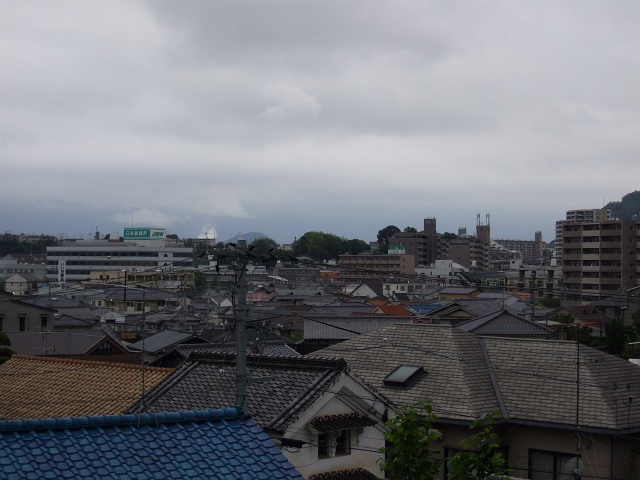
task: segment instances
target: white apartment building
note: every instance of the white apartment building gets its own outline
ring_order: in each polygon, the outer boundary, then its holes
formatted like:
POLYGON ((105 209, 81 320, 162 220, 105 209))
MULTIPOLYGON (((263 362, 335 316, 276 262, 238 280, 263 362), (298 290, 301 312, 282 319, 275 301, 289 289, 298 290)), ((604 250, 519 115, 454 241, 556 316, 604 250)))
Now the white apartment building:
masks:
POLYGON ((65 240, 62 246, 55 246, 47 247, 47 271, 49 278, 55 278, 58 282, 73 281, 82 281, 90 279, 92 272, 123 271, 138 271, 183 268, 192 265, 193 250, 189 247, 166 246, 166 230, 158 228, 142 227, 140 228, 124 228, 123 241, 117 240, 65 240))

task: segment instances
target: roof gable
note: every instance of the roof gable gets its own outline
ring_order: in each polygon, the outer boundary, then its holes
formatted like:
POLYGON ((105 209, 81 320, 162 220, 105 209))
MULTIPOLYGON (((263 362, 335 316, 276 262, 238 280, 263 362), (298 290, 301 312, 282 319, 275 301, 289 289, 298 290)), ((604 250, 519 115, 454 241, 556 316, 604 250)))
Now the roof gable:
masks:
MULTIPOLYGON (((247 388, 246 410, 252 413, 254 418, 264 429, 282 431, 295 416, 323 394, 322 386, 330 385, 342 375, 346 366, 343 361, 330 360, 249 356, 247 360, 247 372, 250 377, 269 377, 267 381, 250 382, 247 388)), ((178 368, 148 395, 145 401, 145 410, 150 412, 214 408, 235 403, 235 356, 225 355, 194 355, 178 368)))
POLYGON ((126 347, 105 329, 98 330, 66 331, 26 332, 11 332, 9 336, 12 343, 11 347, 14 352, 27 355, 74 356, 84 355, 92 351, 104 342, 111 343, 113 347, 123 353, 127 353, 126 347))
POLYGON ((511 335, 534 336, 545 336, 549 337, 554 335, 554 330, 504 310, 470 320, 456 325, 456 328, 479 335, 511 335))

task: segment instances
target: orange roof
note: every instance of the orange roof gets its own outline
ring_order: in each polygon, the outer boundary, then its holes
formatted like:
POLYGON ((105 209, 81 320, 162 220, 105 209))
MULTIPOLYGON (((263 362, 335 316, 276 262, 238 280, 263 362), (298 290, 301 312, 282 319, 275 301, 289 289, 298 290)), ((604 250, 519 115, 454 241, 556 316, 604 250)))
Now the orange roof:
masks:
MULTIPOLYGON (((141 398, 142 388, 141 366, 124 364, 60 358, 23 355, 14 355, 0 367, 0 391, 5 392, 0 398, 0 419, 54 418, 120 414, 141 398)), ((145 391, 146 393, 173 370, 169 368, 144 367, 145 391)))

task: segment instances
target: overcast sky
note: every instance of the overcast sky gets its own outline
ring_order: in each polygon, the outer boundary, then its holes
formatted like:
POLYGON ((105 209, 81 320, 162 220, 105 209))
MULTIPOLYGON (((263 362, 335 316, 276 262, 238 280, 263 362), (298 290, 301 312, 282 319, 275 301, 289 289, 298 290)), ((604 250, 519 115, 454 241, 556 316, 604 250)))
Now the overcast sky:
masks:
POLYGON ((493 1, 212 1, 0 1, 0 173, 1 229, 6 232, 90 237, 98 227, 102 235, 132 226, 162 227, 185 238, 209 233, 222 241, 238 233, 259 231, 284 244, 312 229, 370 242, 385 225, 422 228, 423 218, 436 217, 439 232, 456 232, 461 225, 473 231, 478 215, 490 215, 492 238, 532 239, 539 229, 547 242, 554 239, 554 223, 570 209, 600 207, 640 187, 640 1, 493 1))

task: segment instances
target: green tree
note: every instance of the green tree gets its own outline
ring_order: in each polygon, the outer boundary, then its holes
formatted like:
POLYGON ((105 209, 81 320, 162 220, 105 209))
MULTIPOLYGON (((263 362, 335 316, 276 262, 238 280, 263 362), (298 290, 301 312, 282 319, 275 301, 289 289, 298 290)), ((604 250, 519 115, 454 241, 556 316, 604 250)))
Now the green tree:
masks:
POLYGON ((554 298, 544 298, 540 300, 540 305, 547 308, 556 308, 561 306, 561 302, 560 299, 554 298))
POLYGON ((445 232, 445 233, 438 235, 443 239, 454 239, 458 238, 458 235, 454 233, 449 232, 445 232))
POLYGON ((409 227, 405 227, 404 232, 407 233, 416 233, 419 231, 414 227, 413 227, 407 226, 409 227))
POLYGON ((10 340, 4 332, 0 332, 0 364, 1 364, 8 360, 15 353, 11 349, 7 348, 11 346, 10 340))
POLYGON ((371 249, 370 245, 366 242, 362 240, 358 239, 353 239, 344 241, 345 253, 354 255, 358 255, 364 252, 370 251, 371 249))
POLYGON ((207 290, 207 281, 206 276, 203 272, 199 271, 195 271, 194 274, 194 291, 199 292, 203 292, 207 290))
POLYGON ((431 480, 439 472, 441 463, 436 457, 440 452, 432 447, 432 442, 439 440, 441 436, 440 432, 432 427, 436 419, 430 400, 413 405, 399 408, 395 416, 385 424, 386 430, 384 435, 386 446, 379 451, 385 456, 380 462, 381 469, 392 478, 406 480, 431 480))
POLYGON ((607 350, 610 354, 619 356, 623 354, 627 340, 625 329, 623 324, 619 319, 611 321, 607 330, 607 350))
POLYGON ((394 234, 402 232, 399 228, 394 225, 388 225, 388 226, 378 231, 377 238, 378 243, 380 251, 387 252, 389 247, 390 239, 394 234))
POLYGON ((252 253, 258 255, 266 255, 271 249, 275 250, 278 246, 276 242, 272 239, 268 237, 259 237, 261 238, 256 238, 247 246, 252 249, 252 253))
POLYGON ((332 234, 316 231, 305 232, 303 236, 293 242, 292 247, 292 252, 294 256, 305 255, 317 261, 322 261, 336 259, 345 251, 345 239, 332 234))
POLYGON ((556 322, 561 324, 568 325, 574 324, 576 317, 567 312, 559 312, 549 317, 550 322, 551 321, 556 322))
POLYGON ((497 437, 492 426, 499 413, 495 412, 486 415, 472 422, 471 427, 472 435, 461 442, 462 450, 453 455, 448 461, 448 480, 484 480, 493 475, 502 474, 506 461, 497 442, 497 437))

